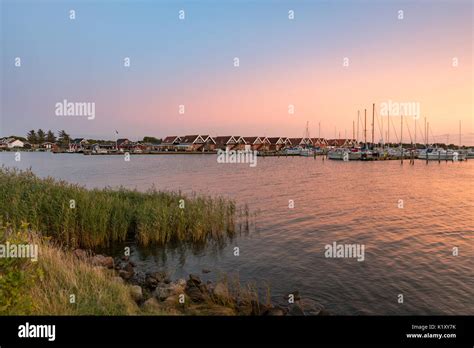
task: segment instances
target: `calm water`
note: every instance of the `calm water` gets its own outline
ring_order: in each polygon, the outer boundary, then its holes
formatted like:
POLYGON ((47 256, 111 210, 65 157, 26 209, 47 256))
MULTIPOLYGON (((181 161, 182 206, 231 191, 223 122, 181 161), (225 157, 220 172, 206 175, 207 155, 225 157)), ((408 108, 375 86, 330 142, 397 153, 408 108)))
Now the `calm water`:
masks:
POLYGON ((474 210, 473 198, 474 162, 429 164, 419 161, 413 166, 395 161, 373 162, 338 162, 308 158, 259 158, 255 169, 243 164, 218 164, 214 155, 131 156, 131 162, 125 162, 121 156, 93 156, 41 153, 22 153, 22 162, 14 162, 14 153, 1 153, 0 160, 7 166, 30 168, 39 176, 53 176, 90 187, 121 186, 145 190, 153 186, 160 189, 221 195, 233 198, 240 204, 248 204, 252 211, 258 211, 255 231, 239 237, 221 249, 187 250, 180 248, 138 250, 133 247, 133 257, 143 270, 168 269, 176 278, 191 273, 200 273, 204 267, 213 271, 202 278, 215 279, 221 272, 238 275, 241 281, 252 281, 263 287, 269 285, 275 301, 280 301, 285 294, 299 289, 301 295, 319 301, 334 314, 474 314, 473 248, 474 210), (340 243, 357 243, 365 245, 365 260, 324 258, 325 244, 340 243), (233 256, 234 245, 240 247, 240 257, 233 256), (397 303, 397 294, 404 294, 404 304, 397 303), (453 247, 459 247, 459 256, 452 256, 453 247), (294 209, 288 209, 289 199, 294 201, 294 209), (403 209, 398 208, 399 200, 403 200, 403 209))

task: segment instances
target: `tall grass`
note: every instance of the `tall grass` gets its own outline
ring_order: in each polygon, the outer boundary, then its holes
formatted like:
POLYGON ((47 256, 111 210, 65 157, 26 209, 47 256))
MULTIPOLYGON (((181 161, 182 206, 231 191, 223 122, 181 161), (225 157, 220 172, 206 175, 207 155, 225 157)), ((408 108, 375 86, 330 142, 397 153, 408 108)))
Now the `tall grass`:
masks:
POLYGON ((63 251, 60 247, 52 242, 40 237, 35 233, 26 230, 10 232, 5 232, 10 229, 0 225, 0 243, 7 241, 12 244, 22 244, 29 243, 38 245, 39 250, 38 261, 34 262, 25 258, 0 258, 0 315, 131 315, 140 314, 140 310, 130 295, 130 290, 128 286, 114 280, 112 272, 103 268, 97 267, 75 257, 72 253, 63 251), (72 293, 75 297, 75 301, 70 303, 72 293))
POLYGON ((199 243, 205 243, 210 240, 220 240, 235 235, 235 223, 236 207, 234 202, 220 197, 215 198, 193 195, 189 197, 177 193, 152 190, 143 193, 121 188, 117 190, 108 189, 95 189, 89 190, 81 186, 49 178, 39 178, 30 171, 23 171, 1 167, 0 172, 0 218, 16 229, 27 221, 31 230, 40 231, 44 235, 51 236, 71 246, 89 247, 108 246, 115 242, 121 242, 131 237, 136 238, 137 242, 143 245, 152 243, 165 244, 172 241, 199 243))

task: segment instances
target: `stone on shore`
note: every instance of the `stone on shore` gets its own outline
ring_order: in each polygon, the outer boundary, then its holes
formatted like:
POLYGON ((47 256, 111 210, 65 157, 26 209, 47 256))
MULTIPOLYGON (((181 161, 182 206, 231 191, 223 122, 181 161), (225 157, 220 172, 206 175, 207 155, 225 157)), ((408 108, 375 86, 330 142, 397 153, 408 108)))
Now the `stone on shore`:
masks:
POLYGON ((109 268, 113 268, 114 266, 114 261, 112 257, 108 257, 99 254, 94 256, 91 259, 91 263, 96 266, 99 266, 109 268))
POLYGON ((83 259, 81 260, 87 259, 88 255, 87 251, 86 251, 82 249, 76 249, 72 251, 74 255, 75 256, 79 259, 83 259))
POLYGON ((189 281, 187 282, 190 282, 197 286, 200 284, 201 284, 201 280, 199 276, 194 274, 190 274, 189 277, 189 281))
POLYGON ((140 302, 143 300, 143 292, 141 287, 137 285, 132 285, 130 288, 130 293, 135 302, 139 303, 140 302))
POLYGON ((114 276, 113 279, 114 282, 122 284, 125 284, 124 279, 118 276, 114 276))
POLYGON ((150 312, 157 312, 161 311, 161 307, 160 304, 157 299, 153 298, 150 298, 144 302, 142 307, 145 311, 150 312))
POLYGON ((185 290, 185 292, 189 297, 191 300, 191 301, 199 303, 200 302, 204 302, 206 298, 205 297, 199 288, 195 286, 189 286, 189 283, 185 290))
POLYGON ((125 280, 128 280, 129 279, 133 276, 133 272, 128 272, 124 270, 119 270, 118 275, 119 273, 119 276, 125 280))

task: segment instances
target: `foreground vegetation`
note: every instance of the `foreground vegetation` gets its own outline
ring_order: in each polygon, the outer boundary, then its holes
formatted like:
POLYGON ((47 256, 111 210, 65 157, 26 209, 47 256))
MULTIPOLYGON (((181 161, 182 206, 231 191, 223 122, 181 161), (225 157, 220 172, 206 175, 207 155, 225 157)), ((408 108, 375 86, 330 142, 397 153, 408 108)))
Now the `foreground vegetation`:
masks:
POLYGON ((38 245, 40 250, 38 261, 34 262, 26 258, 0 258, 0 315, 131 315, 139 313, 139 309, 130 295, 129 289, 125 284, 114 281, 113 274, 75 258, 73 254, 65 252, 47 240, 43 240, 23 229, 19 232, 12 232, 7 236, 5 226, 0 226, 0 243, 21 244, 30 243, 38 245), (70 303, 72 293, 75 297, 75 303, 70 303))
POLYGON ((186 197, 179 193, 150 191, 144 193, 125 189, 97 189, 89 190, 83 187, 50 178, 39 178, 30 171, 22 171, 1 167, 0 172, 0 218, 11 225, 13 229, 18 229, 24 222, 28 222, 30 230, 38 231, 72 247, 78 246, 89 248, 110 245, 115 242, 120 242, 132 237, 144 246, 150 243, 164 244, 171 241, 198 243, 204 243, 210 240, 221 240, 226 237, 232 237, 235 233, 235 203, 231 200, 201 196, 186 197))
MULTIPOLYGON (((28 258, 12 258, 0 257, 0 315, 243 315, 250 315, 258 303, 258 294, 253 286, 241 287, 238 280, 220 282, 224 286, 221 290, 226 296, 206 296, 197 304, 187 294, 185 304, 180 304, 176 293, 163 301, 157 300, 154 293, 147 293, 148 301, 138 300, 134 294, 133 287, 122 280, 113 269, 109 269, 90 263, 91 259, 79 257, 68 249, 63 248, 49 237, 45 238, 27 229, 27 223, 22 226, 20 231, 15 231, 9 226, 0 223, 0 244, 37 245, 39 249, 38 258, 35 262, 28 258)), ((184 286, 179 292, 186 294, 184 286)))

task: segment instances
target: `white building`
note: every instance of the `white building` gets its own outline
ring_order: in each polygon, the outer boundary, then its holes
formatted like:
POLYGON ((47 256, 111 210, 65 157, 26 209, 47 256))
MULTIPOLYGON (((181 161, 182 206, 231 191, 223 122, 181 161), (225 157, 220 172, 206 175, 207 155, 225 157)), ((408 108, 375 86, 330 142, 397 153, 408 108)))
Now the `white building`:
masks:
POLYGON ((7 139, 5 143, 6 143, 8 148, 23 148, 24 146, 24 142, 20 140, 12 138, 8 138, 10 139, 7 139))

